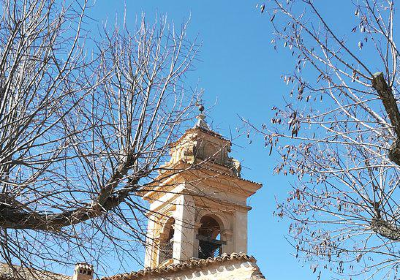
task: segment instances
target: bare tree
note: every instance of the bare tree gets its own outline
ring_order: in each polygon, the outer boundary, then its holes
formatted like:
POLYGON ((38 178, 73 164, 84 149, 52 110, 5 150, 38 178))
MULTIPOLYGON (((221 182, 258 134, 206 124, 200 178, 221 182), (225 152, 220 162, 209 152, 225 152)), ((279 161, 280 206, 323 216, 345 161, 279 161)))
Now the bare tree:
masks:
MULTIPOLYGON (((273 108, 275 114, 271 124, 257 130, 265 135, 266 144, 271 150, 276 147, 282 158, 275 171, 286 175, 291 174, 297 176, 293 188, 285 202, 278 204, 277 216, 288 216, 292 221, 289 231, 297 251, 296 256, 302 255, 319 278, 324 269, 343 275, 359 276, 363 279, 389 278, 398 279, 398 270, 400 263, 400 117, 397 101, 399 97, 399 53, 395 39, 395 24, 399 19, 395 17, 394 1, 367 0, 354 2, 354 10, 342 12, 354 16, 354 25, 348 27, 348 32, 344 34, 337 33, 339 22, 332 23, 325 19, 319 8, 323 4, 308 0, 292 0, 284 1, 272 0, 260 6, 261 12, 268 16, 275 30, 272 42, 275 46, 283 46, 292 54, 295 65, 294 71, 283 76, 284 81, 291 87, 290 97, 283 108, 273 108)), ((345 28, 342 22, 340 29, 345 28)))
POLYGON ((124 22, 112 28, 105 27, 99 40, 90 40, 93 50, 83 44, 92 35, 84 30, 86 17, 87 2, 79 1, 61 4, 54 0, 3 0, 0 24, 0 253, 2 260, 27 266, 45 268, 49 261, 68 264, 84 260, 91 262, 99 261, 112 250, 119 257, 135 257, 135 248, 144 238, 142 219, 145 209, 135 196, 139 187, 151 180, 168 151, 169 144, 175 140, 181 125, 187 119, 194 104, 193 93, 188 95, 184 82, 185 73, 190 69, 198 48, 186 38, 187 23, 179 29, 169 25, 165 18, 160 18, 153 24, 146 23, 144 16, 138 20, 136 28, 128 28, 124 22))

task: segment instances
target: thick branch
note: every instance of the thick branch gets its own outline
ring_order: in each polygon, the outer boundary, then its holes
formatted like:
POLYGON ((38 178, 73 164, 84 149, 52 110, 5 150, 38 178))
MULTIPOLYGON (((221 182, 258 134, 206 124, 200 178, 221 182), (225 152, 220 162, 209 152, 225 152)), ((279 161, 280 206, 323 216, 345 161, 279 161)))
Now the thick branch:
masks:
POLYGON ((400 228, 393 224, 391 224, 384 220, 380 218, 373 218, 371 222, 371 229, 378 234, 382 236, 391 240, 398 241, 400 241, 400 228))
POLYGON ((123 189, 116 193, 110 194, 106 199, 103 195, 101 204, 99 203, 99 199, 91 204, 71 210, 58 213, 41 213, 33 211, 25 210, 18 206, 14 207, 12 204, 2 201, 0 203, 0 227, 11 229, 29 229, 49 231, 55 231, 65 227, 81 223, 100 216, 116 207, 124 201, 129 194, 137 190, 138 186, 130 181, 130 186, 123 189))
POLYGON ((389 117, 391 123, 394 128, 395 133, 398 139, 394 142, 389 151, 389 159, 399 165, 400 165, 400 114, 393 92, 391 87, 387 83, 384 77, 382 72, 378 72, 373 75, 372 84, 373 88, 377 91, 379 96, 383 103, 385 110, 389 117))

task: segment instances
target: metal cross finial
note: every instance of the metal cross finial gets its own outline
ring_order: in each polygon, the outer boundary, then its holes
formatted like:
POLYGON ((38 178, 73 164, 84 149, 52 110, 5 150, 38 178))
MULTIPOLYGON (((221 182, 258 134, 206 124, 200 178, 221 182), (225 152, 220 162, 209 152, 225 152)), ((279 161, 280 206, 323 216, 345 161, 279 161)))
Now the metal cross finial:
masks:
POLYGON ((197 100, 196 102, 196 106, 197 106, 201 114, 203 114, 204 108, 205 110, 202 100, 197 100))
POLYGON ((197 100, 195 105, 197 106, 200 112, 200 114, 196 117, 198 120, 198 121, 195 126, 196 127, 201 127, 201 128, 209 130, 209 128, 206 122, 205 121, 206 115, 205 117, 204 113, 203 113, 205 109, 204 105, 203 105, 201 100, 197 100))

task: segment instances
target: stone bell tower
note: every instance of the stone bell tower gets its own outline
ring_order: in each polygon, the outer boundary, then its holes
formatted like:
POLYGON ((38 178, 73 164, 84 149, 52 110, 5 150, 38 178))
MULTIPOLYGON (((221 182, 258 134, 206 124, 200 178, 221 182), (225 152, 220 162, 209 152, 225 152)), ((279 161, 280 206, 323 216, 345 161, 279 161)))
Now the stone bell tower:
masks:
POLYGON ((145 267, 154 268, 174 263, 178 263, 193 258, 204 258, 215 257, 224 253, 247 253, 247 215, 250 208, 245 201, 260 188, 260 184, 241 178, 240 173, 240 162, 228 156, 231 149, 231 142, 209 128, 205 120, 205 115, 201 106, 198 121, 194 127, 186 131, 179 140, 172 145, 170 152, 171 158, 169 162, 164 165, 158 177, 149 185, 142 189, 141 194, 150 204, 150 210, 148 214, 148 226, 145 267))

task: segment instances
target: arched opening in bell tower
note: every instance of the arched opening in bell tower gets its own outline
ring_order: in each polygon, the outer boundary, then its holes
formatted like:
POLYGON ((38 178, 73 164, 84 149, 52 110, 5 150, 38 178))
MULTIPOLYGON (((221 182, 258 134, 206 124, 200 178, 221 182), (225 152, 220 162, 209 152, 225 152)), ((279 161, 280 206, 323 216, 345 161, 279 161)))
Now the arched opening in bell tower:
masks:
POLYGON ((164 262, 173 258, 173 245, 174 229, 175 219, 173 218, 169 218, 165 224, 162 231, 162 235, 160 236, 159 255, 159 263, 160 265, 164 263, 164 262))
POLYGON ((214 218, 207 215, 202 217, 200 221, 201 225, 198 231, 197 239, 199 240, 198 256, 200 259, 204 259, 216 257, 222 255, 222 245, 226 243, 221 240, 221 236, 222 228, 219 222, 214 218))

